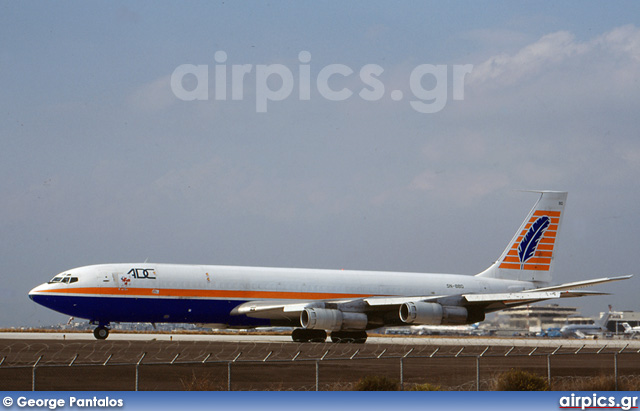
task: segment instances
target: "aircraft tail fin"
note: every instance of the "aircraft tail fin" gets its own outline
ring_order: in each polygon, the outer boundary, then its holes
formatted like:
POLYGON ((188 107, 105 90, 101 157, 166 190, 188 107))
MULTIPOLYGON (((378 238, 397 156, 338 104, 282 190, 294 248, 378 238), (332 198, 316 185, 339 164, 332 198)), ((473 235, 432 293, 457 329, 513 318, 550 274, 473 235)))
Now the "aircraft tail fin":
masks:
POLYGON ((623 328, 624 326, 625 332, 629 332, 628 333, 633 331, 632 328, 628 322, 623 322, 625 323, 622 323, 623 328))
POLYGON ((598 323, 598 326, 599 324, 602 329, 607 328, 607 325, 609 320, 611 316, 611 311, 610 311, 603 313, 603 314, 598 323))
POLYGON ((540 286, 551 283, 553 263, 557 246, 557 240, 568 192, 544 191, 538 191, 541 195, 500 257, 491 267, 476 276, 533 282, 540 286))

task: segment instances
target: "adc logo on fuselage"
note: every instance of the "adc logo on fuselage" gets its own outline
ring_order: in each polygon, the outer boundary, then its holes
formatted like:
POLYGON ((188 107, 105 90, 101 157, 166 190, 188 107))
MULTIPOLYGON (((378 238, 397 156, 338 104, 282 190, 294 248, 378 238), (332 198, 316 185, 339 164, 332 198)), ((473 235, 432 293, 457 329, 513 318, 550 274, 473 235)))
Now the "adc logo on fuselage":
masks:
POLYGON ((133 268, 126 274, 129 275, 133 278, 140 279, 156 279, 156 273, 154 269, 133 268))

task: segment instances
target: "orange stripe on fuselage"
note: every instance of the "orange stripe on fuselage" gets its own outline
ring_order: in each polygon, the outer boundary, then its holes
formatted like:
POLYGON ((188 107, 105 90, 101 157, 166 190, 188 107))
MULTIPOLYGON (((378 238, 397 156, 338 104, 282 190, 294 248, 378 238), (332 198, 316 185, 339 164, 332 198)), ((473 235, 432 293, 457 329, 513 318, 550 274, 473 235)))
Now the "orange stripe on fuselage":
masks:
POLYGON ((178 297, 209 298, 252 299, 311 299, 315 300, 347 298, 359 298, 373 296, 369 294, 327 293, 301 292, 256 291, 232 290, 208 290, 186 289, 139 288, 94 287, 93 287, 80 287, 74 288, 42 290, 41 292, 45 292, 69 294, 106 295, 136 297, 178 297))

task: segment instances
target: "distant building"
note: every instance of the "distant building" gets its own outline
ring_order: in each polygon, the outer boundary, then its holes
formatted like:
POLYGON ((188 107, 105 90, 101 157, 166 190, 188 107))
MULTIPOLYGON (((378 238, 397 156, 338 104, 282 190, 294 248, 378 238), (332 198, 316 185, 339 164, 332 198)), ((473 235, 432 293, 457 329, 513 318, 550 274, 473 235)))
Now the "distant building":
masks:
POLYGON ((499 329, 505 329, 529 332, 539 332, 551 328, 560 328, 566 325, 581 324, 594 324, 594 319, 582 316, 576 307, 565 307, 555 304, 539 306, 535 305, 512 308, 498 312, 494 324, 499 329))
MULTIPOLYGON (((640 325, 640 312, 628 311, 611 311, 609 320, 607 324, 607 329, 613 333, 624 333, 624 328, 621 323, 628 322, 632 327, 640 325)), ((602 312, 600 314, 600 318, 601 318, 608 313, 602 312)))

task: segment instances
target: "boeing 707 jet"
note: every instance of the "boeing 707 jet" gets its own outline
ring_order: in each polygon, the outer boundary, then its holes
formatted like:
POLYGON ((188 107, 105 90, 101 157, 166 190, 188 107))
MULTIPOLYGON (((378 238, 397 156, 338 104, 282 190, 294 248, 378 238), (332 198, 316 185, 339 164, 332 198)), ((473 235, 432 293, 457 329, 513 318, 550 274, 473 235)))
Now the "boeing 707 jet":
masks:
POLYGON ((483 321, 486 314, 507 308, 550 299, 602 294, 598 292, 578 290, 589 286, 630 278, 625 276, 551 285, 553 263, 567 196, 566 192, 542 191, 540 197, 494 265, 476 275, 440 274, 339 270, 137 263, 92 265, 71 269, 54 276, 50 281, 31 290, 29 296, 35 302, 53 310, 75 317, 87 319, 96 326, 94 334, 97 339, 107 339, 110 324, 116 322, 183 323, 215 323, 228 327, 293 326, 292 339, 299 342, 324 341, 329 331, 332 342, 364 342, 367 337, 366 331, 384 326, 417 325, 464 325, 483 321))

